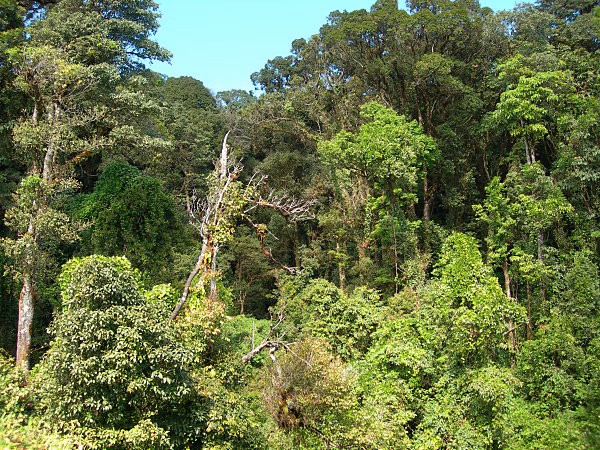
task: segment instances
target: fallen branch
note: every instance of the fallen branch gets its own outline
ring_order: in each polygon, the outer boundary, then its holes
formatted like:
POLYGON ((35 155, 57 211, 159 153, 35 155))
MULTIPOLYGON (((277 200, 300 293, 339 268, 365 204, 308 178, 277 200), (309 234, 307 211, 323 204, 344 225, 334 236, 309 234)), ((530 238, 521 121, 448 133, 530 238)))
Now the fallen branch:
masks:
POLYGON ((272 360, 275 361, 275 352, 282 347, 286 350, 292 352, 290 346, 296 343, 287 343, 280 341, 264 340, 262 343, 253 349, 247 354, 242 357, 242 362, 246 363, 253 358, 259 353, 266 348, 270 348, 269 354, 272 360))

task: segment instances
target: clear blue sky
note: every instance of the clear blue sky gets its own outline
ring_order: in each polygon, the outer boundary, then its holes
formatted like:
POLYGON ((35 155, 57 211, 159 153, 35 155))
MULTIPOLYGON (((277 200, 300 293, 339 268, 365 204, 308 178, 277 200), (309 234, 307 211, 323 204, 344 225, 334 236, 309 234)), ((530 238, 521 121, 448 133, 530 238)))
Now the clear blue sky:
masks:
MULTIPOLYGON (((307 38, 317 33, 331 11, 342 10, 370 9, 375 0, 157 0, 162 15, 160 28, 154 39, 174 54, 171 63, 155 63, 150 67, 155 71, 171 76, 191 76, 202 81, 213 93, 231 89, 253 90, 250 74, 260 70, 269 59, 290 54, 291 41, 298 38, 307 38)), ((497 10, 510 9, 517 3, 513 0, 488 1, 482 0, 481 4, 497 10)))

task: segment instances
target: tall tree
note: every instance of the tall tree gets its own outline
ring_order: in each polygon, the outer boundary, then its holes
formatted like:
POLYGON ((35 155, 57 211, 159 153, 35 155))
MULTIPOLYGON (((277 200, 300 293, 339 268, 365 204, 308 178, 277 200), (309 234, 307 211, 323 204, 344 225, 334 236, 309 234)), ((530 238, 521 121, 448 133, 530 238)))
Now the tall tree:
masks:
MULTIPOLYGON (((350 226, 349 234, 353 235, 360 256, 365 257, 367 248, 373 239, 376 247, 388 248, 392 251, 391 259, 393 267, 392 283, 397 292, 400 278, 401 246, 411 240, 409 236, 403 233, 411 229, 410 218, 414 219, 414 206, 416 199, 416 188, 420 177, 419 168, 435 159, 436 153, 435 141, 425 134, 416 121, 411 121, 378 103, 369 103, 362 107, 361 114, 365 122, 356 133, 340 132, 332 140, 322 142, 319 147, 320 153, 333 173, 336 196, 334 200, 339 206, 341 227, 350 226), (359 217, 350 217, 357 212, 359 217)), ((346 248, 341 248, 342 255, 346 254, 346 248)), ((341 244, 345 247, 347 242, 341 240, 341 244)), ((340 259, 340 266, 346 263, 340 259)), ((411 249, 403 248, 410 254, 411 249)))
MULTIPOLYGON (((28 171, 34 178, 38 177, 46 188, 33 190, 31 195, 25 195, 25 191, 20 191, 16 203, 30 202, 27 231, 18 238, 38 242, 42 241, 44 215, 38 213, 49 200, 48 193, 53 184, 68 178, 70 166, 107 145, 110 137, 102 127, 109 116, 106 104, 120 79, 141 66, 143 59, 167 59, 169 54, 149 38, 158 26, 156 4, 151 1, 84 2, 77 0, 64 0, 55 5, 48 6, 44 14, 28 28, 29 38, 22 46, 9 50, 17 77, 14 84, 30 99, 31 106, 12 130, 19 158, 28 163, 28 171)), ((35 295, 35 284, 38 270, 31 245, 25 247, 29 253, 22 261, 31 261, 19 268, 23 282, 20 301, 17 352, 17 364, 27 369, 30 349, 30 334, 35 295)), ((126 128, 121 127, 120 133, 113 133, 118 139, 126 128)))

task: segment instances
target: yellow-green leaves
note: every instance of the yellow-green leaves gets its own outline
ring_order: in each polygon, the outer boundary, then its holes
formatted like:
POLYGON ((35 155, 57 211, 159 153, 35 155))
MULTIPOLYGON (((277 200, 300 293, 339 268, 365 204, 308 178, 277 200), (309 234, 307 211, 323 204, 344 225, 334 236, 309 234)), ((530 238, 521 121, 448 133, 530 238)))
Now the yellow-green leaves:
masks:
POLYGON ((436 149, 433 139, 425 134, 416 121, 409 121, 405 116, 399 115, 392 110, 378 103, 372 102, 361 107, 361 115, 365 122, 356 133, 341 131, 332 140, 321 142, 319 146, 319 150, 324 159, 334 167, 353 171, 365 177, 373 182, 381 182, 390 181, 401 186, 406 191, 410 192, 415 186, 418 178, 417 171, 421 163, 433 157, 436 149))

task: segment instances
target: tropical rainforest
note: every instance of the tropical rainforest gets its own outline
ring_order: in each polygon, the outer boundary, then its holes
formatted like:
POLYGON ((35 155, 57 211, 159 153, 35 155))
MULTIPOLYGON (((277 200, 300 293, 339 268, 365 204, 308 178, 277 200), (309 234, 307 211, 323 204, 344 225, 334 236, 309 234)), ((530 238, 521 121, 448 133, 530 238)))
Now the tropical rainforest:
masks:
POLYGON ((600 447, 600 124, 600 8, 595 0, 542 0, 497 13, 473 0, 415 0, 399 6, 397 0, 377 0, 369 10, 333 11, 311 38, 292 41, 290 55, 275 56, 250 77, 257 89, 213 93, 193 77, 166 77, 149 69, 151 61, 168 61, 172 55, 154 39, 160 13, 153 0, 0 0, 0 405, 0 447, 10 449, 595 449, 600 447))

